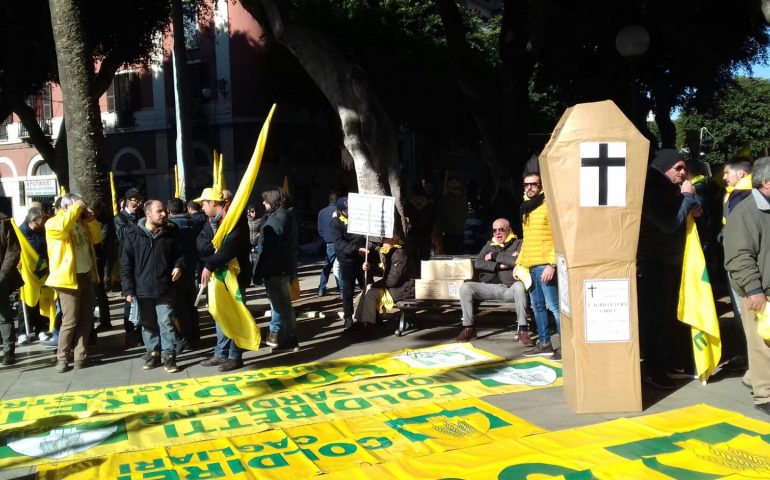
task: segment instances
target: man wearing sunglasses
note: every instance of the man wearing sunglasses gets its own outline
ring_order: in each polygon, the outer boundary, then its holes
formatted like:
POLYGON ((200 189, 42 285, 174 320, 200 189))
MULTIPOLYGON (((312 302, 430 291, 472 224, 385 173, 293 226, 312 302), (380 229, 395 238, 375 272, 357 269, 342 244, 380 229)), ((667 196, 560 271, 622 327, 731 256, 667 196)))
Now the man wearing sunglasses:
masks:
MULTIPOLYGON (((116 235, 118 242, 118 258, 122 257, 122 249, 125 237, 130 227, 138 225, 139 220, 144 217, 144 202, 145 196, 139 189, 132 187, 125 192, 125 206, 114 218, 114 223, 116 235)), ((126 348, 136 347, 141 341, 141 326, 137 319, 135 324, 132 318, 131 313, 132 303, 126 302, 124 306, 123 320, 125 333, 125 342, 126 348)))
POLYGON ((671 379, 690 374, 694 369, 689 327, 677 320, 678 299, 686 237, 686 218, 691 211, 696 218, 702 214, 692 183, 686 179, 686 170, 684 157, 673 149, 663 149, 656 151, 647 173, 637 256, 637 268, 640 345, 643 360, 643 381, 659 389, 672 390, 675 386, 671 379))
POLYGON ((458 342, 466 342, 476 338, 477 334, 474 324, 474 302, 493 300, 514 303, 519 327, 525 328, 527 324, 526 319, 527 298, 526 289, 523 283, 514 274, 514 269, 521 245, 521 241, 512 233, 509 221, 504 218, 499 218, 493 222, 492 230, 493 234, 492 239, 485 245, 477 256, 474 265, 476 270, 479 274, 479 282, 464 282, 461 287, 459 293, 462 312, 462 329, 456 340, 458 342))

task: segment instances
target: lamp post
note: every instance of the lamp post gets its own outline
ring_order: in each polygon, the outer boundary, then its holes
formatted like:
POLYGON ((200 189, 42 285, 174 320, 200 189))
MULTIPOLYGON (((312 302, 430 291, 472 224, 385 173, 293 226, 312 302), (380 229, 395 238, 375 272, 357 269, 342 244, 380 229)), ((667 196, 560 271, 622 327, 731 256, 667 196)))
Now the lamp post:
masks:
MULTIPOLYGON (((647 52, 650 44, 650 36, 647 30, 643 27, 639 25, 628 25, 620 30, 616 37, 616 49, 621 56, 627 60, 629 64, 631 80, 630 84, 631 90, 631 120, 638 128, 645 119, 639 119, 639 106, 638 89, 635 66, 635 62, 647 52)), ((646 129, 639 129, 643 131, 646 129)))

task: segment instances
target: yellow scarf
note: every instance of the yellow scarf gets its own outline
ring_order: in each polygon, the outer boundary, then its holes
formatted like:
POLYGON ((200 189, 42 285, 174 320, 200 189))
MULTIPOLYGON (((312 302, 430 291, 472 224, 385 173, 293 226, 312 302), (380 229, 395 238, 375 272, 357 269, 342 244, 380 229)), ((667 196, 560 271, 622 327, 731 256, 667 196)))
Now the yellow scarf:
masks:
POLYGON ((347 216, 343 215, 338 215, 338 217, 343 224, 347 226, 349 222, 347 216))
POLYGON ((510 233, 506 239, 502 244, 496 242, 494 235, 492 238, 490 244, 493 246, 501 247, 503 246, 512 240, 517 238, 515 234, 514 233, 510 233))

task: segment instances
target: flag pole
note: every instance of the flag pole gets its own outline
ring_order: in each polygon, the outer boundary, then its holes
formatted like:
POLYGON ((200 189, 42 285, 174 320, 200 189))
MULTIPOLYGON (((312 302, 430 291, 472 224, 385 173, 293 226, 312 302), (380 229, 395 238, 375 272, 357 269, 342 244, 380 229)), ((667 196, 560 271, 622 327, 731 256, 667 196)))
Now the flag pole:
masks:
POLYGON ((23 300, 19 301, 22 305, 23 310, 23 314, 27 336, 29 338, 31 334, 29 321, 28 317, 28 313, 27 306, 23 300))

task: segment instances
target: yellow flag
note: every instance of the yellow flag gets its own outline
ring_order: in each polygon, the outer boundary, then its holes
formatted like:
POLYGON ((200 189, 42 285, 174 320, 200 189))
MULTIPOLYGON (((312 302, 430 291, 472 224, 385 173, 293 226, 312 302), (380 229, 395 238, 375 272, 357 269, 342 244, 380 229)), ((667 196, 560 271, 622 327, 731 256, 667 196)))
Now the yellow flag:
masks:
POLYGON ((59 196, 63 196, 67 193, 67 189, 62 185, 60 185, 59 194, 59 196))
POLYGON ((175 163, 174 168, 174 172, 175 192, 174 197, 177 198, 181 198, 181 194, 179 181, 178 168, 178 167, 175 163))
POLYGON ((219 159, 217 165, 218 170, 216 178, 217 178, 217 182, 214 186, 219 189, 220 193, 226 189, 224 178, 223 154, 219 153, 219 159))
MULTIPOLYGON (((208 286, 208 295, 209 311, 226 336, 230 338, 241 348, 258 351, 260 344, 260 330, 246 306, 236 278, 240 270, 237 259, 232 259, 227 266, 221 268, 214 272, 208 286)), ((233 229, 242 215, 255 183, 265 148, 270 122, 276 107, 274 103, 263 125, 254 151, 227 213, 212 240, 215 249, 219 249, 227 236, 233 229)))
POLYGON ((215 148, 213 152, 212 175, 212 187, 217 188, 219 183, 218 179, 219 169, 219 162, 220 156, 215 148))
POLYGON ((704 384, 721 360, 721 343, 719 326, 713 298, 712 290, 701 245, 692 215, 689 215, 687 221, 687 236, 685 248, 678 307, 678 319, 684 323, 691 326, 694 358, 699 380, 704 384))
POLYGON ((112 205, 113 214, 115 217, 118 213, 118 204, 116 195, 116 191, 113 172, 109 172, 109 177, 111 193, 112 205))
POLYGON ((53 330, 53 325, 55 318, 55 291, 43 285, 49 274, 47 259, 41 257, 30 244, 27 239, 14 222, 10 222, 19 241, 21 252, 19 268, 24 284, 20 289, 20 298, 29 308, 39 305, 40 313, 50 319, 50 330, 53 330))

